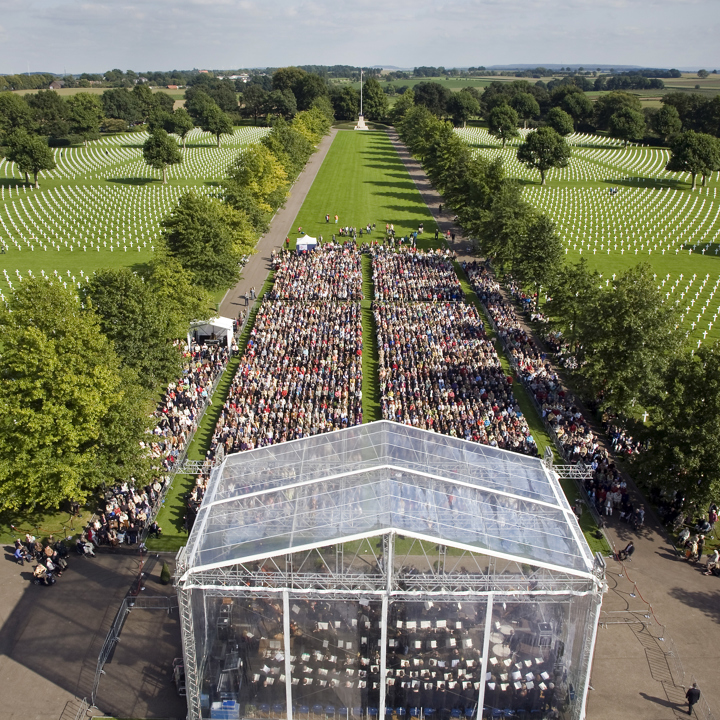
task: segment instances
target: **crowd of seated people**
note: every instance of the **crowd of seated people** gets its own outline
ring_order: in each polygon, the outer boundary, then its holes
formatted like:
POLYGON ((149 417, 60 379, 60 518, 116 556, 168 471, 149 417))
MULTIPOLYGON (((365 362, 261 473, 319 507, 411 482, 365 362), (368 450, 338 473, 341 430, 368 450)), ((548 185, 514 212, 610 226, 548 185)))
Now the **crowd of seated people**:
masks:
POLYGON ((335 300, 309 305, 265 300, 259 309, 250 338, 216 428, 212 444, 223 443, 226 453, 241 451, 340 429, 362 423, 362 330, 359 303, 340 303, 335 300))
POLYGON ((94 517, 85 529, 82 539, 95 548, 102 546, 118 547, 125 545, 133 546, 139 543, 144 530, 148 530, 149 535, 160 536, 161 530, 153 520, 162 500, 163 492, 170 480, 170 476, 162 476, 143 486, 138 486, 131 483, 120 483, 106 490, 94 517))
POLYGON ((479 262, 464 263, 465 271, 473 287, 494 323, 500 338, 510 355, 527 389, 531 392, 542 412, 543 417, 559 439, 567 459, 571 462, 581 460, 589 465, 600 443, 583 415, 567 394, 557 374, 532 337, 524 328, 511 304, 503 297, 498 283, 490 271, 479 262))
POLYGON ((463 292, 452 263, 449 250, 419 251, 402 248, 396 251, 385 246, 381 245, 373 247, 372 261, 375 298, 379 301, 387 302, 434 301, 458 301, 463 299, 463 292))
POLYGON ((374 304, 374 311, 377 333, 381 403, 384 418, 453 436, 532 455, 538 452, 525 420, 516 404, 511 387, 476 309, 464 303, 446 303, 374 304))
POLYGON ((348 242, 344 244, 327 243, 308 253, 285 252, 273 258, 273 265, 276 274, 273 287, 269 294, 270 298, 283 300, 316 302, 330 299, 348 301, 357 301, 362 299, 362 281, 361 256, 354 242, 348 242))
POLYGON ((152 439, 145 444, 150 456, 159 460, 166 471, 170 471, 187 445, 189 439, 196 430, 201 410, 207 402, 213 386, 216 380, 224 370, 231 356, 230 350, 224 342, 217 345, 199 344, 193 341, 189 348, 186 344, 183 356, 183 375, 178 381, 169 383, 166 392, 153 415, 157 421, 152 433, 152 439))

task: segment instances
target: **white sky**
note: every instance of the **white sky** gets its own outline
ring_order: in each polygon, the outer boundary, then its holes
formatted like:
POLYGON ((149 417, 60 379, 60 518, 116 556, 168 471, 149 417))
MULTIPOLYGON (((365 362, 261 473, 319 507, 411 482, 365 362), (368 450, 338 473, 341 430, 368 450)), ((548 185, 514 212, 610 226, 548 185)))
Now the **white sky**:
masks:
POLYGON ((421 65, 470 66, 516 63, 551 64, 630 64, 648 67, 720 67, 720 0, 389 0, 126 0, 0 0, 0 74, 34 71, 101 72, 117 67, 136 71, 199 68, 218 69, 309 64, 392 65, 406 68, 421 65))

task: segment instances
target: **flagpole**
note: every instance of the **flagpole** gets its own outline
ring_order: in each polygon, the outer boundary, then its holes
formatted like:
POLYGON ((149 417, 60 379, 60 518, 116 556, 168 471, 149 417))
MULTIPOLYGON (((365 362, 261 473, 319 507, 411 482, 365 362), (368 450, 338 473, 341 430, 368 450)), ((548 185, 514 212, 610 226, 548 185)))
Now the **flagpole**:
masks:
POLYGON ((360 99, 360 116, 363 116, 363 71, 361 67, 361 78, 360 99))

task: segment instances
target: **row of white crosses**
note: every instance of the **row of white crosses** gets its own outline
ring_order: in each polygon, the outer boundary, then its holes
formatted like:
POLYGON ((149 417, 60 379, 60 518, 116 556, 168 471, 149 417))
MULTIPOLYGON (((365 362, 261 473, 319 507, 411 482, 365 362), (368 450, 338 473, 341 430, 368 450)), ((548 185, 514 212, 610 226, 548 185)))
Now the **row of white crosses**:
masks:
MULTIPOLYGON (((90 141, 86 147, 57 148, 53 150, 56 167, 53 171, 45 171, 42 176, 53 179, 94 180, 121 178, 154 178, 158 175, 144 163, 142 156, 142 145, 149 135, 142 131, 90 141)), ((214 179, 224 177, 228 166, 236 156, 239 148, 259 142, 268 132, 270 128, 241 127, 234 129, 233 135, 224 135, 222 139, 223 149, 216 148, 215 136, 196 128, 188 134, 182 163, 174 168, 175 177, 185 179, 214 179), (187 171, 181 170, 185 165, 189 166, 187 171)), ((19 170, 5 159, 0 159, 0 177, 23 178, 19 170)), ((181 142, 179 137, 175 136, 177 141, 181 142)))
MULTIPOLYGON (((645 185, 648 179, 659 181, 670 178, 686 182, 691 181, 688 173, 674 173, 664 170, 671 154, 666 149, 638 146, 621 146, 620 142, 611 138, 581 134, 575 134, 566 138, 568 144, 575 146, 568 167, 549 170, 546 174, 546 180, 565 181, 632 182, 645 185)), ((520 145, 525 135, 509 144, 503 150, 501 142, 489 135, 487 130, 479 128, 456 129, 457 134, 474 149, 474 153, 492 159, 501 156, 508 176, 531 180, 540 180, 539 172, 527 168, 517 160, 515 145, 520 145)), ((720 179, 719 171, 714 179, 720 179)))
POLYGON ((529 187, 524 190, 526 199, 545 213, 556 223, 557 232, 564 241, 568 252, 603 254, 677 254, 686 249, 704 254, 720 241, 720 201, 716 200, 717 188, 706 188, 707 192, 695 194, 676 190, 620 187, 617 194, 611 194, 607 188, 547 188, 529 187))
MULTIPOLYGON (((14 192, 0 208, 0 244, 12 251, 84 251, 130 251, 154 250, 154 243, 160 235, 160 222, 170 212, 186 189, 182 187, 154 185, 142 188, 119 186, 62 185, 32 194, 14 192)), ((215 194, 213 188, 198 185, 196 192, 208 195, 215 194)))

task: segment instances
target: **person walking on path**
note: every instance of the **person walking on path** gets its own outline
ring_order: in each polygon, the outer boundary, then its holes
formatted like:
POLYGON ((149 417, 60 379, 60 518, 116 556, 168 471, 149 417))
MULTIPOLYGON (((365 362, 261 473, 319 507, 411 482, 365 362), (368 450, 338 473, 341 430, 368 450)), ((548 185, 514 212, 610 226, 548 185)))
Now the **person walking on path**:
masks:
POLYGON ((693 683, 692 687, 686 691, 686 697, 688 704, 688 715, 692 715, 693 706, 699 701, 700 696, 700 692, 697 687, 697 683, 693 683))
POLYGON ((250 288, 250 296, 252 300, 254 300, 256 299, 256 295, 255 288, 254 286, 250 288))
POLYGON ((249 295, 247 291, 246 291, 244 295, 245 301, 245 305, 248 306, 249 304, 249 295))

